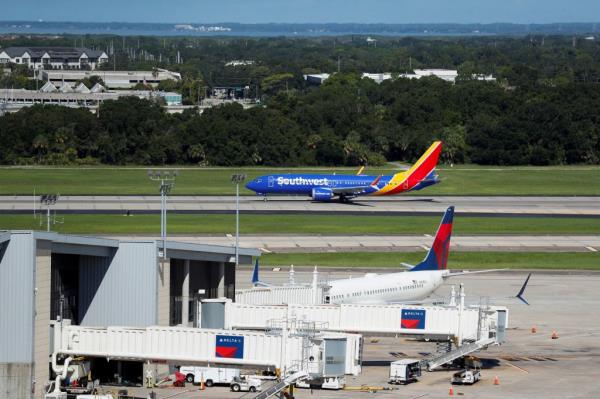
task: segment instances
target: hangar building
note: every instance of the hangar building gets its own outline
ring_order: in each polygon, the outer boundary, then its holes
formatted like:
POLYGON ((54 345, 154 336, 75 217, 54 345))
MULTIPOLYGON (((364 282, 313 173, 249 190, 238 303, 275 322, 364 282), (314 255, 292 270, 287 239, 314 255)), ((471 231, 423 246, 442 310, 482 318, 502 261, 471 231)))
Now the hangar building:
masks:
MULTIPOLYGON (((123 325, 137 327, 178 325, 192 318, 189 310, 191 297, 198 299, 224 297, 233 299, 235 291, 235 247, 195 244, 166 241, 167 260, 162 258, 163 241, 124 241, 102 238, 29 231, 0 231, 0 343, 0 392, 10 392, 13 398, 43 398, 43 386, 50 378, 49 360, 51 343, 50 322, 61 315, 75 325, 88 326, 123 325)), ((240 264, 251 264, 253 256, 260 256, 260 250, 242 248, 239 252, 240 264)))

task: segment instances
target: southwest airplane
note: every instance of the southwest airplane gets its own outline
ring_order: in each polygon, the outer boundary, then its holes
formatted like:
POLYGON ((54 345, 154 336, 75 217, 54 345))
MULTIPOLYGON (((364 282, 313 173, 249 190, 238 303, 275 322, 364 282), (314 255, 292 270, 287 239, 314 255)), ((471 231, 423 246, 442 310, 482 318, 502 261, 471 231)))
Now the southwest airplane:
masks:
POLYGON ((358 175, 314 174, 277 174, 260 176, 248 183, 245 187, 265 197, 270 194, 281 195, 304 195, 309 196, 316 201, 329 201, 337 196, 342 203, 357 196, 368 195, 383 196, 418 190, 440 182, 435 170, 442 147, 442 141, 436 141, 430 147, 409 170, 386 176, 376 176, 360 175, 360 170, 358 175))
MULTIPOLYGON (((441 286, 446 278, 467 274, 483 273, 497 271, 499 269, 479 271, 450 273, 447 268, 447 264, 453 221, 454 209, 452 205, 446 210, 436 234, 434 241, 424 260, 415 266, 404 264, 410 271, 385 274, 368 274, 363 277, 335 280, 328 282, 329 289, 326 302, 336 304, 346 303, 373 304, 408 302, 425 299, 441 286)), ((258 261, 253 272, 252 283, 256 286, 270 286, 259 280, 258 261)), ((530 277, 528 277, 516 297, 528 305, 522 296, 530 277)))

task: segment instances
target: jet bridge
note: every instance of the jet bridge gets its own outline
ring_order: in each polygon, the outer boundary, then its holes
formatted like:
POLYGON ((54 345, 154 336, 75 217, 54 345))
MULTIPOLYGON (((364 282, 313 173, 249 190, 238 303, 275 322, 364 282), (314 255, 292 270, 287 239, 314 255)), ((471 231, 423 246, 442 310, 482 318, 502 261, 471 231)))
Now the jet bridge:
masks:
POLYGON ((326 376, 329 369, 327 351, 332 342, 344 341, 345 351, 342 355, 342 367, 336 377, 340 377, 346 374, 359 374, 356 365, 360 365, 360 354, 356 348, 361 348, 361 336, 354 334, 335 334, 318 332, 311 328, 305 328, 293 331, 286 327, 263 332, 154 326, 145 328, 119 327, 87 327, 70 325, 69 319, 62 322, 51 322, 53 340, 51 347, 54 355, 71 356, 82 356, 112 360, 124 360, 191 365, 223 365, 244 368, 280 369, 284 376, 297 371, 307 371, 315 378, 326 376))
POLYGON ((504 342, 508 318, 508 308, 500 306, 470 306, 452 305, 430 306, 395 305, 361 305, 357 304, 325 305, 257 305, 234 303, 229 300, 224 300, 224 306, 220 308, 224 313, 222 327, 226 329, 253 330, 268 330, 272 319, 294 319, 311 321, 319 324, 319 331, 356 333, 364 335, 381 336, 407 336, 456 341, 460 344, 464 341, 474 342, 483 339, 491 339, 496 344, 504 342))

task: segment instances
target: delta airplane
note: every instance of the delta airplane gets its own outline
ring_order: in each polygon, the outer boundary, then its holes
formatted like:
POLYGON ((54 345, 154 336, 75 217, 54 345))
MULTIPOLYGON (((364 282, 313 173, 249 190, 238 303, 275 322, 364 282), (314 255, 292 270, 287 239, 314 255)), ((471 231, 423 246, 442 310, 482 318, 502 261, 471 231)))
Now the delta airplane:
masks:
MULTIPOLYGON (((462 275, 498 271, 498 269, 490 270, 451 273, 447 268, 447 264, 453 221, 454 209, 452 205, 446 210, 436 234, 434 241, 424 260, 415 266, 403 264, 409 271, 384 274, 368 274, 363 277, 334 280, 328 283, 329 289, 326 302, 336 304, 349 303, 366 304, 403 303, 422 300, 428 297, 441 286, 446 278, 462 275)), ((256 286, 270 286, 259 280, 258 264, 256 262, 252 279, 252 283, 256 286)), ((529 303, 522 297, 529 279, 529 275, 516 297, 526 304, 529 303)))
POLYGON ((386 195, 393 195, 405 192, 418 190, 439 183, 439 179, 435 169, 437 165, 442 147, 442 141, 436 141, 430 147, 409 170, 386 176, 375 176, 361 175, 362 167, 357 175, 317 174, 283 174, 263 175, 249 182, 246 187, 261 196, 274 195, 305 195, 311 197, 315 201, 330 201, 337 196, 342 203, 350 199, 358 196, 369 195, 381 196, 386 195))

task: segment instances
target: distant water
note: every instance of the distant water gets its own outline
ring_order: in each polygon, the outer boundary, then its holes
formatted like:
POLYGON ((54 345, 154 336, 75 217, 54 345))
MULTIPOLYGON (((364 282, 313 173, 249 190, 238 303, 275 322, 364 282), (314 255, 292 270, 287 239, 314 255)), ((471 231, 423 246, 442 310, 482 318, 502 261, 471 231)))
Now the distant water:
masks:
POLYGON ((333 23, 317 24, 279 24, 275 23, 257 24, 226 23, 194 24, 136 23, 116 23, 53 22, 37 21, 0 21, 0 34, 10 34, 83 35, 87 34, 100 35, 141 36, 191 36, 196 37, 229 36, 274 37, 280 36, 293 37, 340 36, 344 35, 379 36, 468 36, 551 34, 564 35, 579 34, 593 34, 597 32, 598 24, 592 23, 525 24, 506 24, 502 23, 488 24, 355 24, 349 23, 337 24, 333 23))
POLYGON ((331 36, 364 35, 391 36, 482 36, 492 35, 495 33, 465 32, 419 31, 399 31, 375 29, 371 30, 367 29, 354 30, 304 29, 292 30, 286 28, 277 29, 277 24, 270 29, 263 27, 259 30, 252 30, 251 26, 245 25, 241 28, 233 27, 226 31, 200 31, 181 29, 175 29, 174 25, 166 26, 147 27, 142 24, 130 24, 126 27, 115 27, 94 25, 87 27, 83 24, 54 26, 20 24, 9 24, 0 22, 0 34, 4 35, 11 34, 81 35, 107 35, 130 36, 180 36, 203 37, 225 36, 232 37, 238 36, 259 37, 308 37, 331 36))

